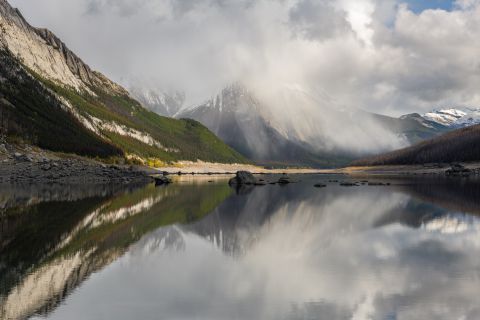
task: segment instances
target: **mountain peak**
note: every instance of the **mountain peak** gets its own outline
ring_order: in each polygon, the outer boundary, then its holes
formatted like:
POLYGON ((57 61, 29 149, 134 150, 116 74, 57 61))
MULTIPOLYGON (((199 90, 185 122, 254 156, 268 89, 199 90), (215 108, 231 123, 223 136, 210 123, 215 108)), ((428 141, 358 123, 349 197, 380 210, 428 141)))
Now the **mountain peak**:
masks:
POLYGON ((480 123, 480 108, 468 107, 457 107, 455 108, 449 108, 437 109, 430 112, 424 114, 423 117, 428 120, 441 124, 448 127, 454 128, 458 128, 478 124, 480 123))

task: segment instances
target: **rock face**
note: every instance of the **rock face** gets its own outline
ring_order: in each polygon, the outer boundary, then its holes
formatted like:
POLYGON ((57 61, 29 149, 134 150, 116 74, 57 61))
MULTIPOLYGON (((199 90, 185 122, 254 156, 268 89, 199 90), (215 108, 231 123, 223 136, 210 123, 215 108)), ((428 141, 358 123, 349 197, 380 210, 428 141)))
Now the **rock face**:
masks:
POLYGON ((78 57, 70 50, 67 47, 58 37, 49 30, 44 28, 35 28, 34 31, 44 40, 46 44, 52 47, 60 52, 67 65, 72 73, 86 83, 93 85, 94 81, 95 75, 88 65, 87 65, 78 57))
POLYGON ((239 171, 234 178, 230 179, 229 184, 229 185, 234 186, 249 185, 253 185, 257 183, 257 181, 253 174, 247 171, 239 171))
POLYGON ((2 31, 0 35, 0 42, 11 51, 14 55, 22 60, 22 63, 32 70, 50 80, 55 81, 74 88, 92 93, 89 86, 104 85, 104 89, 113 93, 120 94, 126 94, 125 90, 105 77, 99 73, 95 72, 74 53, 56 36, 50 31, 46 29, 32 27, 24 18, 18 9, 12 8, 6 0, 0 0, 0 27, 2 31))

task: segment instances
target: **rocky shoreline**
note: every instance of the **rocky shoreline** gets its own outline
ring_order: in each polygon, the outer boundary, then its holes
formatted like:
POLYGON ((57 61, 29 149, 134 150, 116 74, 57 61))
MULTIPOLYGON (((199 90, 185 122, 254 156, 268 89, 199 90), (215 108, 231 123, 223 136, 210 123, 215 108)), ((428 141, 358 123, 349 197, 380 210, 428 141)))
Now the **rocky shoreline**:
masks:
POLYGON ((42 150, 34 149, 30 147, 20 148, 16 146, 3 143, 0 146, 0 183, 57 183, 80 184, 87 183, 91 184, 102 183, 120 183, 125 184, 152 181, 152 178, 141 168, 132 166, 114 165, 107 165, 94 160, 77 157, 60 157, 42 150))

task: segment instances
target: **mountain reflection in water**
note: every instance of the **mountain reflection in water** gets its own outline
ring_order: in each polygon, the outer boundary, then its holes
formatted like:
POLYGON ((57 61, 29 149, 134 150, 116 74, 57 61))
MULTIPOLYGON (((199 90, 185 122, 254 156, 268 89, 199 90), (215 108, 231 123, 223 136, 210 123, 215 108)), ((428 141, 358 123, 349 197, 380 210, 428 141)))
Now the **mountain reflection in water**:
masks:
POLYGON ((83 197, 49 198, 35 195, 36 201, 21 201, 18 206, 5 206, 0 222, 2 233, 0 237, 0 319, 24 319, 36 314, 55 319, 376 319, 480 319, 480 227, 480 182, 472 179, 390 179, 392 186, 366 186, 346 188, 332 182, 324 189, 313 188, 313 183, 333 178, 325 176, 303 176, 301 183, 282 187, 269 185, 238 194, 226 186, 226 179, 182 180, 168 187, 156 188, 152 186, 87 194, 83 197))

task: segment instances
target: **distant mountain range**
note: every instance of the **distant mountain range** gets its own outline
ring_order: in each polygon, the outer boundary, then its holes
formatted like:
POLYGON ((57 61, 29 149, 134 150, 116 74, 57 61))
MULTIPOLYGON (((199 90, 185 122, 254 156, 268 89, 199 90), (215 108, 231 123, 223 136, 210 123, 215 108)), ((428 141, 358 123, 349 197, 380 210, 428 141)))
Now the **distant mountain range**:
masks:
POLYGON ((442 109, 429 112, 423 115, 423 118, 443 125, 452 128, 460 128, 478 124, 480 124, 480 108, 466 107, 459 108, 442 109))
POLYGON ((129 91, 134 98, 138 101, 146 108, 160 115, 169 117, 173 117, 183 108, 185 101, 185 93, 177 91, 169 91, 154 89, 144 88, 136 86, 130 86, 129 91))
MULTIPOLYGON (((245 158, 225 144, 201 124, 193 120, 177 120, 161 116, 144 108, 122 87, 98 72, 94 71, 49 30, 34 28, 26 21, 18 10, 11 7, 6 0, 0 0, 0 133, 15 141, 22 140, 45 149, 103 158, 114 157, 134 159, 140 161, 149 158, 154 158, 166 162, 181 160, 199 160, 218 162, 246 162, 245 158)), ((163 100, 151 98, 152 105, 163 100)), ((166 112, 174 112, 168 108, 166 112)))
MULTIPOLYGON (((250 90, 240 84, 235 84, 225 88, 213 98, 200 106, 181 111, 177 114, 177 118, 188 118, 197 120, 206 126, 230 146, 247 157, 261 164, 288 165, 304 165, 320 167, 329 167, 346 165, 354 159, 368 154, 368 151, 360 155, 341 148, 333 149, 322 149, 322 139, 315 136, 309 137, 291 128, 296 126, 309 125, 315 128, 336 120, 341 125, 336 128, 341 136, 343 131, 353 129, 362 132, 362 125, 366 126, 373 124, 390 134, 404 140, 407 145, 428 139, 449 130, 446 126, 419 116, 410 115, 400 118, 389 117, 357 110, 353 111, 340 111, 324 106, 325 113, 316 119, 301 119, 295 124, 296 119, 291 119, 293 126, 289 128, 282 125, 275 114, 271 113, 272 108, 260 99, 250 90)), ((315 107, 319 102, 301 90, 288 88, 284 91, 286 108, 294 108, 300 104, 310 104, 315 107)), ((282 114, 286 109, 276 108, 282 114)), ((330 138, 326 137, 323 140, 327 141, 330 138)))

